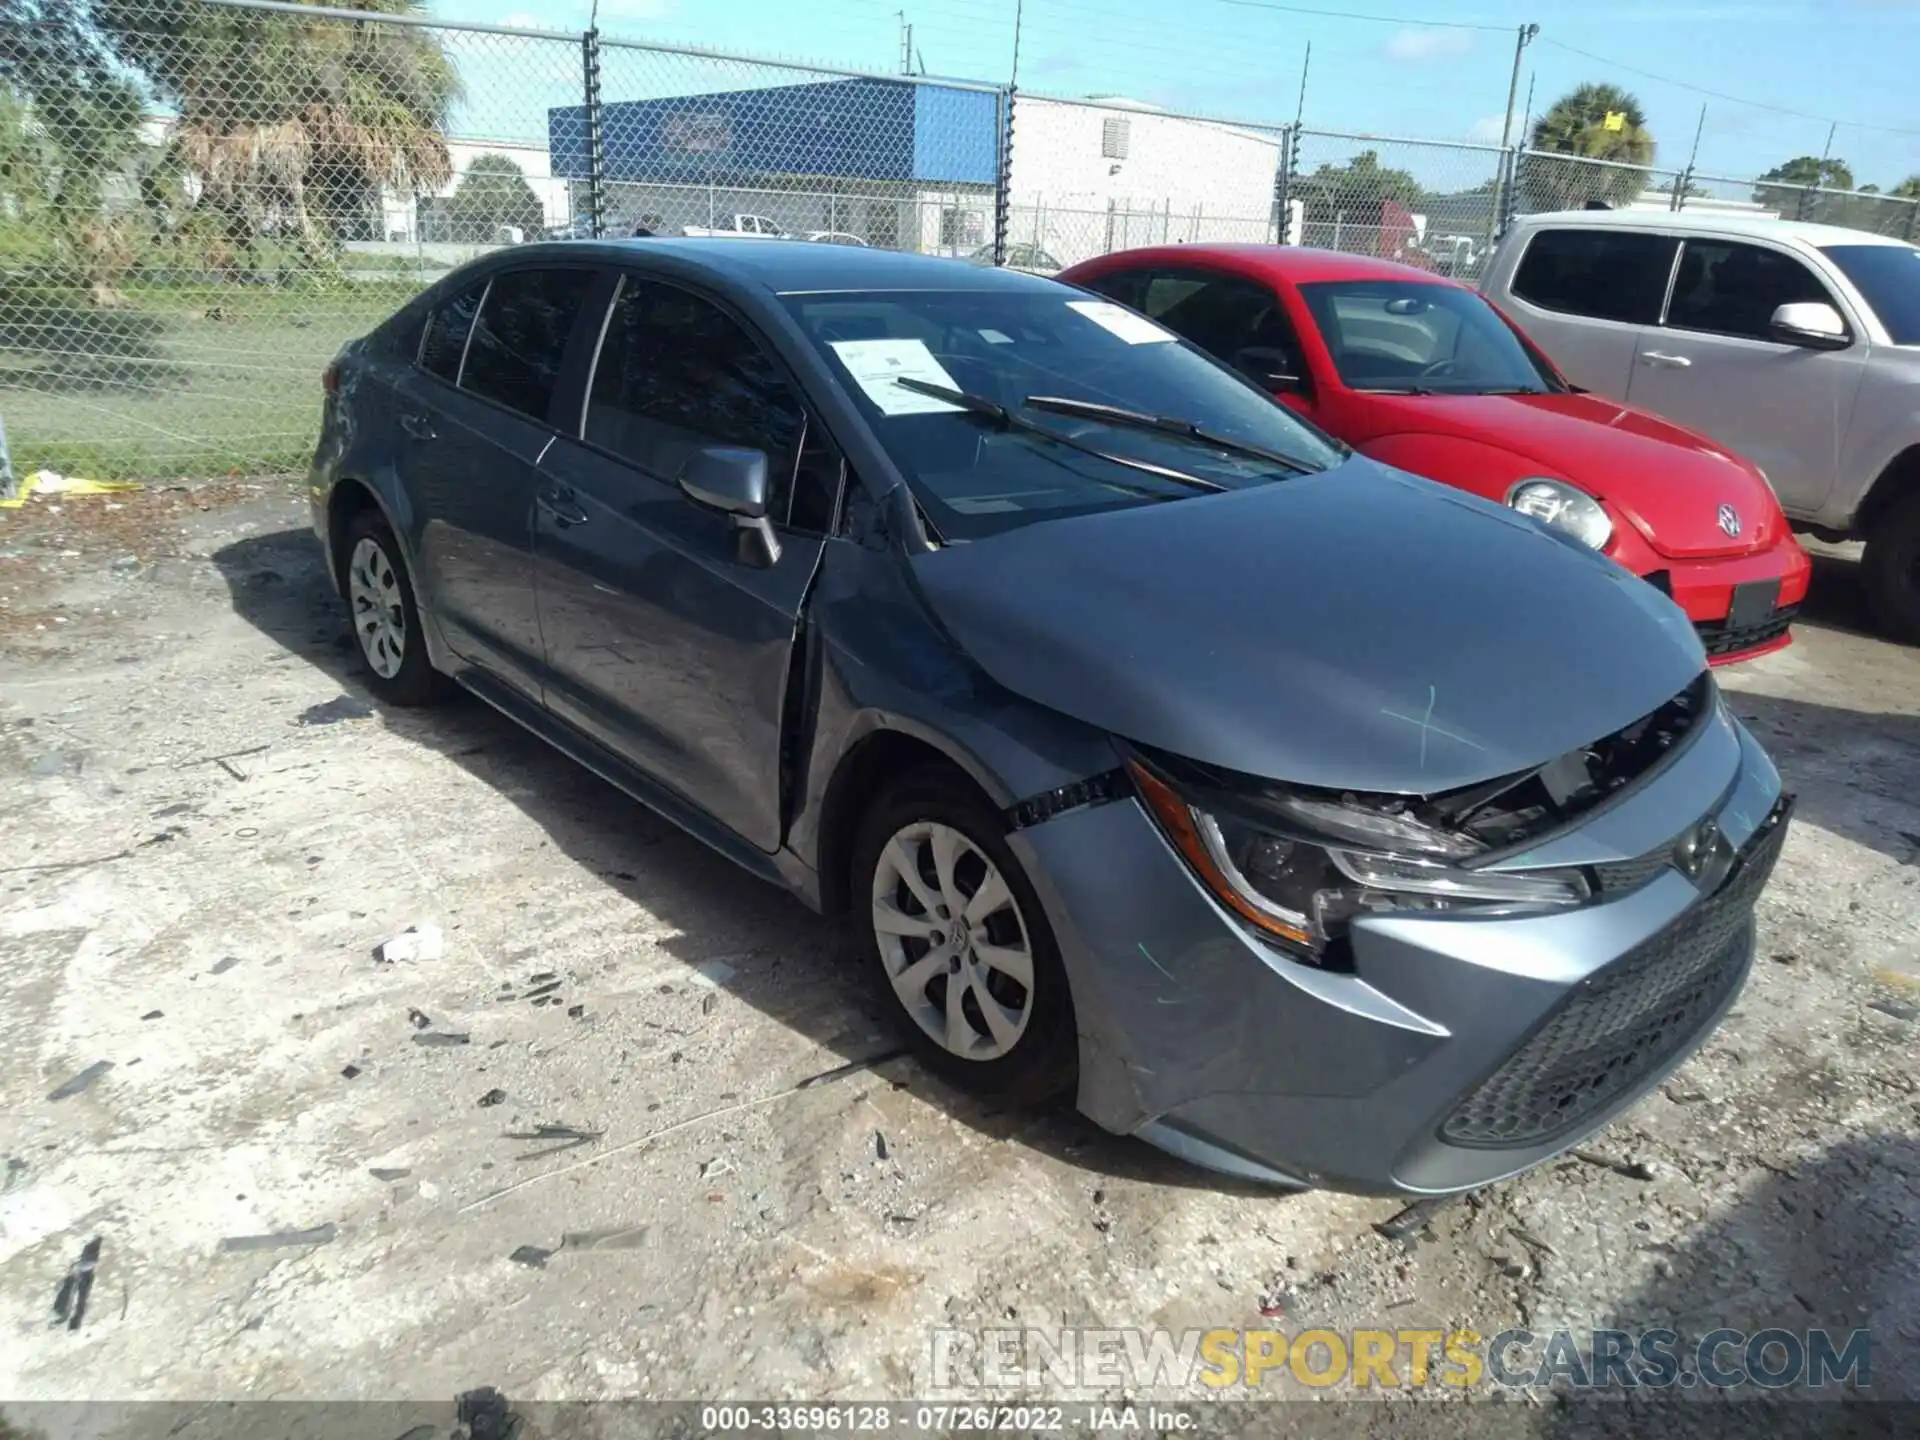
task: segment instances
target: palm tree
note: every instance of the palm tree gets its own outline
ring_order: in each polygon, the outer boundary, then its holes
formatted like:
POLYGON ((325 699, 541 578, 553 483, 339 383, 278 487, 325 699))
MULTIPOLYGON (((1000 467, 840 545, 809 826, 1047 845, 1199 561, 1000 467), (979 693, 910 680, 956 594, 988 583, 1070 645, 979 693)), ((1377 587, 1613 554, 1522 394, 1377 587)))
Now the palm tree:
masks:
MULTIPOLYGON (((203 200, 224 215, 230 236, 248 244, 263 233, 292 232, 311 264, 329 263, 335 242, 366 231, 376 222, 383 190, 414 194, 444 185, 452 173, 443 129, 460 87, 455 69, 433 34, 423 29, 207 7, 188 0, 100 0, 96 13, 124 59, 147 76, 160 97, 178 108, 174 139, 179 155, 203 186, 203 200)), ((425 9, 419 0, 340 0, 342 6, 374 14, 417 15, 425 9)))
POLYGON ((1630 93, 1609 83, 1584 83, 1559 99, 1534 123, 1529 138, 1529 152, 1520 163, 1519 187, 1527 207, 1535 211, 1574 208, 1593 200, 1622 204, 1639 196, 1647 183, 1646 169, 1654 159, 1655 145, 1639 101, 1630 93), (1570 161, 1542 158, 1559 155, 1579 157, 1570 161))

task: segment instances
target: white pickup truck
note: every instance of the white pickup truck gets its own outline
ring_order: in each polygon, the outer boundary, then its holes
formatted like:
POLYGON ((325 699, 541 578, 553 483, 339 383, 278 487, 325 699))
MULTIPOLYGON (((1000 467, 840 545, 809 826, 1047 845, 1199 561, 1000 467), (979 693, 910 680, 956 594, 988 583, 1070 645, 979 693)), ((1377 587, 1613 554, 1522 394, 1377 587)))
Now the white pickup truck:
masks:
POLYGON ((777 223, 768 217, 742 213, 717 218, 713 225, 704 227, 688 225, 684 227, 682 233, 689 237, 753 235, 770 238, 789 238, 777 223))

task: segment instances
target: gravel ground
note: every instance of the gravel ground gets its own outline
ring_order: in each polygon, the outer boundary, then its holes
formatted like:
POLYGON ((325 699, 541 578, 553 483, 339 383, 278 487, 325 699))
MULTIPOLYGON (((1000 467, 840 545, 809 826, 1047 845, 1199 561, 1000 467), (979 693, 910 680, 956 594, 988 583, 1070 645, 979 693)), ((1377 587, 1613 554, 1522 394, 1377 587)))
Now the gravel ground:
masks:
MULTIPOLYGON (((613 1397, 909 1398, 933 1393, 933 1331, 1028 1327, 1576 1329, 1873 1329, 1872 1396, 1920 1399, 1920 1108, 1913 1063, 1920 1002, 1920 656, 1860 634, 1851 556, 1824 552, 1796 647, 1722 678, 1800 796, 1799 818, 1762 907, 1762 951, 1738 1008, 1701 1053, 1582 1152, 1443 1210, 1404 1244, 1373 1232, 1394 1204, 1333 1194, 1279 1195, 1218 1180, 1063 1114, 1000 1114, 916 1071, 846 963, 839 931, 744 875, 476 703, 389 714, 367 704, 293 484, 266 481, 30 506, 0 526, 0 1392, 4 1399, 442 1399, 483 1383, 528 1403, 613 1397), (50 1324, 61 1279, 95 1236, 102 1244, 84 1323, 50 1324), (442 958, 380 964, 374 947, 419 921, 444 927, 442 958)), ((1413 1403, 1402 1390, 1366 1426, 1480 1429, 1497 1412, 1560 1434, 1570 1414, 1537 1394, 1500 1407, 1413 1403)), ((1213 1390, 1134 1386, 1133 1399, 1217 1399, 1213 1390)), ((1030 1394, 1111 1399, 1114 1386, 1062 1391, 1039 1378, 1030 1394)), ((1281 1369, 1263 1394, 1312 1394, 1281 1369)))

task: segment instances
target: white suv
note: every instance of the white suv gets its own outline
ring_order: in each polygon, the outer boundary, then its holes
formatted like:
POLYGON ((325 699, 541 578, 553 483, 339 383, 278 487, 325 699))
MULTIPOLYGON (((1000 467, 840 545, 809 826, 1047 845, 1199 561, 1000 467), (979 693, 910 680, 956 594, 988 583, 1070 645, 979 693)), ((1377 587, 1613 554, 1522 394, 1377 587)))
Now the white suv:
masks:
POLYGON ((1503 238, 1482 282, 1482 290, 1533 338, 1577 385, 1665 415, 1742 453, 1762 467, 1796 526, 1827 540, 1864 539, 1867 590, 1884 627, 1901 638, 1920 644, 1920 247, 1861 231, 1755 217, 1619 210, 1560 212, 1519 217, 1503 238))

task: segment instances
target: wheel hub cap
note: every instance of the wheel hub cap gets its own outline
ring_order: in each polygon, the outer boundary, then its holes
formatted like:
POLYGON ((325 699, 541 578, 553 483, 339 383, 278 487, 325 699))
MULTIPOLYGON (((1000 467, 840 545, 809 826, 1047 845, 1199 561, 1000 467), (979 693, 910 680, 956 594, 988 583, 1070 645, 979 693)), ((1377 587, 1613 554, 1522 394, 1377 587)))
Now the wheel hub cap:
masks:
POLYGON ((883 849, 871 885, 872 921, 881 958, 898 999, 913 1021, 949 1054, 984 1062, 1004 1056, 1019 1042, 1032 1018, 1034 965, 1029 933, 1013 893, 991 859, 960 831, 937 822, 919 822, 900 829, 883 849))
POLYGON ((371 538, 362 538, 355 546, 348 566, 348 597, 355 634, 365 660, 378 676, 389 680, 398 674, 405 660, 406 630, 404 602, 397 570, 381 546, 371 538))

